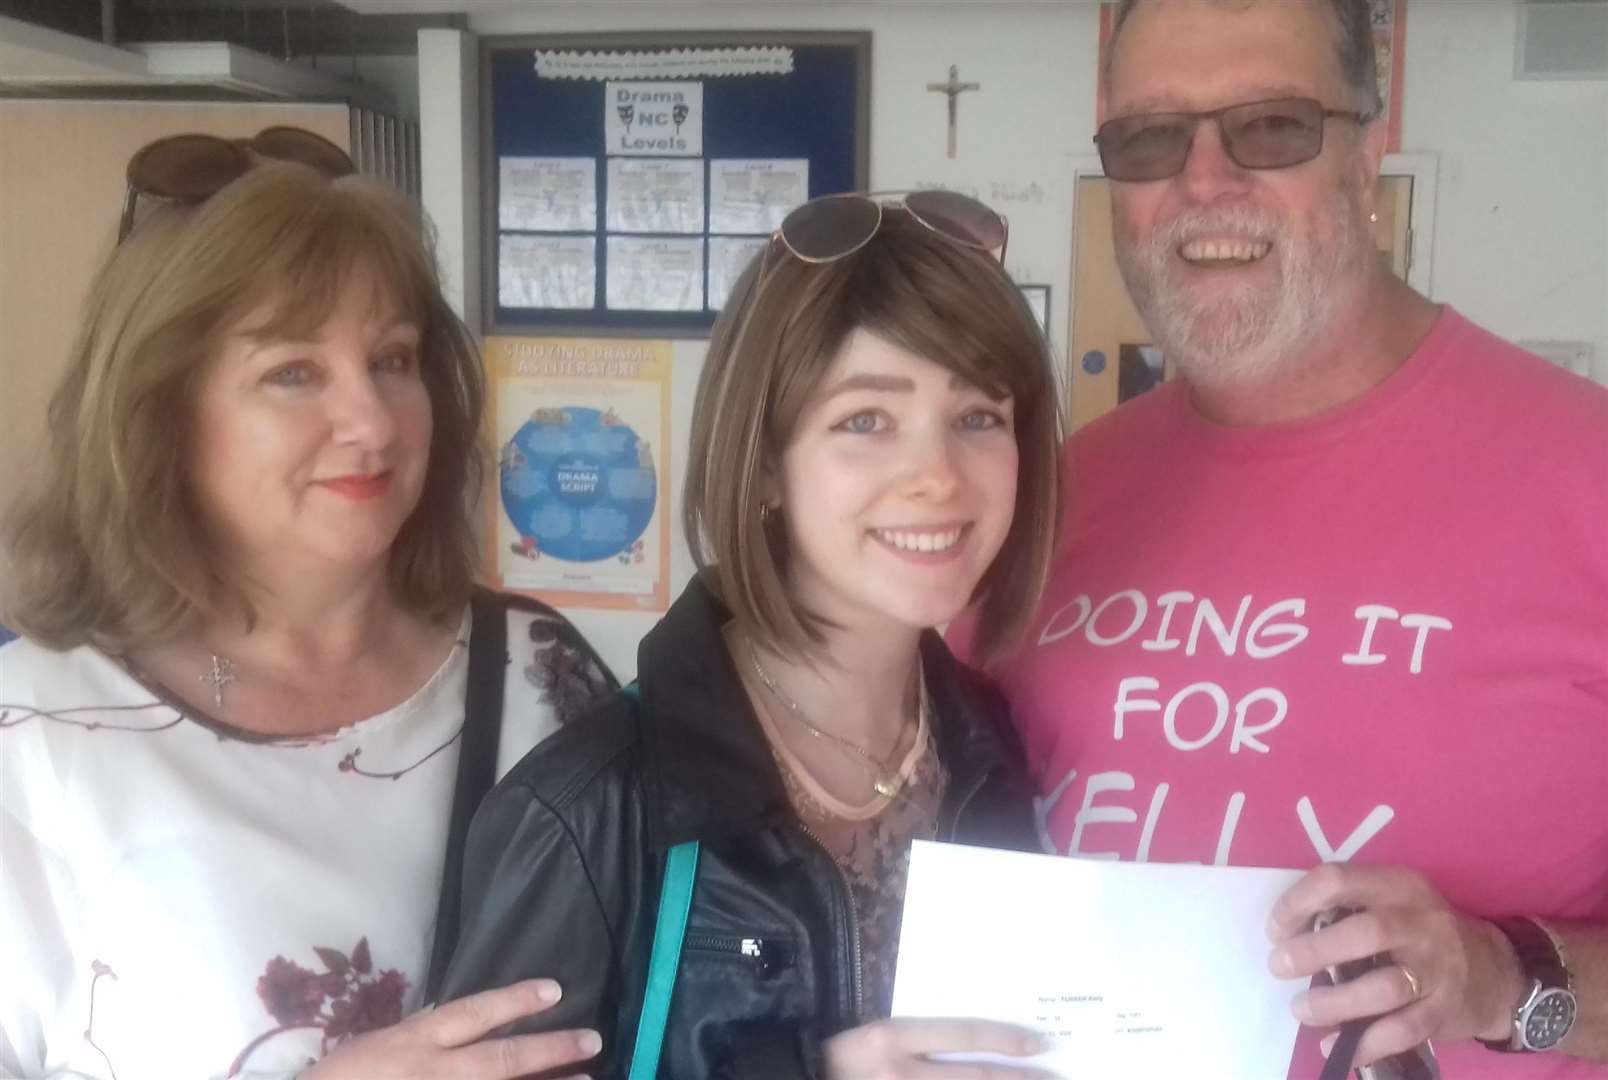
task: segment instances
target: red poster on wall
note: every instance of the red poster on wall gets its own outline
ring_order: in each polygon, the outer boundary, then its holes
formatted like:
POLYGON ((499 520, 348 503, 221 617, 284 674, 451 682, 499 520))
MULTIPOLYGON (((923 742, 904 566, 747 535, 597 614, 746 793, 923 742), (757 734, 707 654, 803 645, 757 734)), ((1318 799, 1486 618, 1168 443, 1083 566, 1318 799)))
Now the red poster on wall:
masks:
POLYGON ((1402 102, 1404 94, 1404 68, 1407 0, 1370 0, 1379 85, 1387 127, 1387 152, 1393 153, 1401 151, 1402 135, 1402 102))

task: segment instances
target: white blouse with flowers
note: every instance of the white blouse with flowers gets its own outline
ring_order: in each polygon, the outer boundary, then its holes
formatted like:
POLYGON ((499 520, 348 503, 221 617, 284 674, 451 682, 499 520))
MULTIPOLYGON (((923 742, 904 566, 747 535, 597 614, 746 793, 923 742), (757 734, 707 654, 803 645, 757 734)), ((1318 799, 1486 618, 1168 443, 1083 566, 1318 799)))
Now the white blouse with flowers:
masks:
MULTIPOLYGON (((456 647, 427 683, 404 704, 316 740, 253 739, 227 734, 169 704, 98 650, 54 652, 22 638, 0 645, 0 1047, 0 1076, 134 1080, 288 1080, 344 1038, 390 1024, 419 1006, 432 942, 467 682, 467 615, 456 647)), ((504 716, 498 774, 604 689, 601 672, 542 616, 510 609, 504 716)))

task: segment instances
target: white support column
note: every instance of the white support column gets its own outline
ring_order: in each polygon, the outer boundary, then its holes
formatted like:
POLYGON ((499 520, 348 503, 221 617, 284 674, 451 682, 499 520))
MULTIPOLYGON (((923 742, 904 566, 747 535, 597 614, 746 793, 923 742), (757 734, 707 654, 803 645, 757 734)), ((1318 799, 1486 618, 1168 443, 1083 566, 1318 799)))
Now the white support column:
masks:
POLYGON ((437 231, 437 253, 447 299, 477 337, 481 334, 480 197, 478 162, 480 123, 478 112, 479 83, 477 38, 471 33, 445 29, 421 29, 418 36, 418 64, 422 203, 437 231))

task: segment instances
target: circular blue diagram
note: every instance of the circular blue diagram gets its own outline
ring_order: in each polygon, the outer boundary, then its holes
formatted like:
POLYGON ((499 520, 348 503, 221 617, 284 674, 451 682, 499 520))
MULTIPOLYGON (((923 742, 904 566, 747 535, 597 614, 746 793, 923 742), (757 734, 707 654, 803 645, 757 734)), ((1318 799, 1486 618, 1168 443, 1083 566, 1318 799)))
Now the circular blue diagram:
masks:
POLYGON ((575 562, 593 562, 631 553, 653 518, 657 494, 657 479, 650 446, 612 413, 579 406, 537 410, 500 451, 500 495, 505 514, 531 551, 575 562))

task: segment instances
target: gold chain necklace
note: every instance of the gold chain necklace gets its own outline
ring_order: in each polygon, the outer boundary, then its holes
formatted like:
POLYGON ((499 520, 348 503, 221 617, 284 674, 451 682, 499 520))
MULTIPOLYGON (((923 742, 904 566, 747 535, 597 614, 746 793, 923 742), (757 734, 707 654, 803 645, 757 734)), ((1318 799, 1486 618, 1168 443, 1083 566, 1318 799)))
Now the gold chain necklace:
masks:
MULTIPOLYGON (((900 771, 874 755, 865 747, 817 726, 805 716, 799 704, 783 692, 774 679, 761 663, 755 650, 750 647, 750 660, 757 676, 765 687, 784 707, 789 715, 807 730, 814 738, 827 740, 858 757, 871 771, 873 791, 880 797, 890 800, 897 798, 908 780, 900 771)), ((896 754, 903 740, 903 732, 908 723, 908 719, 901 726, 893 748, 896 754)), ((925 693, 924 677, 918 670, 923 702, 925 693)), ((924 705, 918 703, 918 712, 924 705)))

